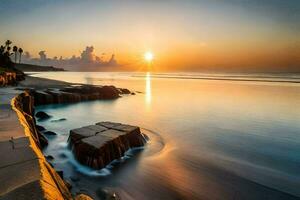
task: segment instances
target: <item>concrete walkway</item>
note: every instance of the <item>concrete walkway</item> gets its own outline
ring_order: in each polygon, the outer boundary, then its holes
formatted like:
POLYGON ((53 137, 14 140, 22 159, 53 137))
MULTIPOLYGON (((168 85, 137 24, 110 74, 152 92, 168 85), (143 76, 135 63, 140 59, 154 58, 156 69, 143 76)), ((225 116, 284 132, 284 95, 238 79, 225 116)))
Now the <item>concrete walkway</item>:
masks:
POLYGON ((43 199, 43 192, 40 186, 40 171, 38 157, 30 146, 29 138, 25 136, 24 129, 18 119, 16 112, 12 109, 11 102, 12 98, 22 92, 16 90, 12 87, 8 87, 4 88, 0 88, 0 161, 0 199, 43 199))
POLYGON ((21 92, 22 91, 15 90, 14 87, 6 87, 4 88, 0 88, 0 141, 6 141, 12 138, 12 137, 15 138, 24 137, 24 129, 20 123, 19 122, 16 112, 12 109, 11 104, 11 99, 21 92))
MULTIPOLYGON (((10 104, 13 98, 23 92, 13 87, 1 87, 0 90, 0 199, 28 200, 39 199, 70 199, 72 198, 67 190, 58 186, 63 184, 58 176, 46 161, 40 150, 34 150, 36 145, 32 145, 31 140, 25 133, 25 129, 19 120, 17 114, 10 104), (59 183, 56 181, 60 180, 59 183)), ((20 83, 19 86, 27 87, 28 81, 24 81, 22 86, 20 83)), ((29 78, 29 86, 31 83, 33 78, 29 78)))

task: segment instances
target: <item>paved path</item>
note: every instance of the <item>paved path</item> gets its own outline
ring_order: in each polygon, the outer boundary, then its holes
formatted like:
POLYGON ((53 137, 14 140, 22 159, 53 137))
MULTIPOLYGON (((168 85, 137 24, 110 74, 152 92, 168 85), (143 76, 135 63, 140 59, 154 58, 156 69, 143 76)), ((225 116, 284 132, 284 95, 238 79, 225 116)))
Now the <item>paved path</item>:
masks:
MULTIPOLYGON (((37 147, 31 146, 30 139, 25 134, 24 128, 20 122, 16 112, 12 109, 11 100, 23 91, 17 90, 13 87, 0 88, 0 199, 16 200, 51 199, 62 199, 62 195, 63 191, 57 185, 57 179, 55 174, 41 153, 38 153, 32 149, 37 147)), ((28 78, 29 82, 25 81, 18 86, 28 87, 28 85, 32 84, 32 78, 28 78)))
POLYGON ((11 137, 16 138, 25 136, 24 135, 24 130, 22 126, 19 122, 16 112, 12 109, 11 104, 11 99, 22 91, 13 90, 15 89, 12 87, 7 87, 5 88, 0 88, 0 141, 3 141, 11 139, 11 137))
POLYGON ((25 136, 24 129, 20 123, 16 113, 11 106, 11 99, 22 91, 15 90, 13 87, 0 88, 0 161, 0 199, 12 199, 12 197, 28 198, 37 199, 42 197, 43 193, 40 187, 39 180, 40 182, 40 173, 38 157, 30 146, 29 138, 25 136), (22 194, 24 189, 31 192, 22 194))

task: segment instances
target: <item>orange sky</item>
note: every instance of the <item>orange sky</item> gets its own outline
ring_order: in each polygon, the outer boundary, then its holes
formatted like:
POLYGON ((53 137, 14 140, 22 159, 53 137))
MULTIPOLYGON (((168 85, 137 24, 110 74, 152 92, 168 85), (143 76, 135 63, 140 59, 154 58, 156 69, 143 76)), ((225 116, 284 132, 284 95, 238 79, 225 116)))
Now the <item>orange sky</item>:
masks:
POLYGON ((298 20, 297 8, 300 8, 300 3, 293 0, 287 0, 284 4, 277 0, 272 0, 265 2, 254 0, 250 2, 231 0, 219 2, 214 0, 188 1, 168 0, 164 2, 156 1, 139 1, 131 0, 125 3, 121 1, 108 2, 104 1, 55 1, 40 3, 31 0, 27 2, 12 1, 1 10, 0 21, 4 31, 0 36, 1 41, 9 39, 33 55, 37 57, 40 50, 45 50, 48 57, 61 56, 65 57, 78 56, 83 49, 87 46, 93 45, 95 49, 95 55, 99 56, 106 52, 105 60, 112 54, 116 54, 116 58, 125 70, 136 70, 144 67, 143 54, 150 49, 155 55, 153 66, 157 71, 174 70, 186 71, 217 70, 255 70, 259 71, 270 70, 300 71, 300 41, 299 37, 300 27, 298 20))

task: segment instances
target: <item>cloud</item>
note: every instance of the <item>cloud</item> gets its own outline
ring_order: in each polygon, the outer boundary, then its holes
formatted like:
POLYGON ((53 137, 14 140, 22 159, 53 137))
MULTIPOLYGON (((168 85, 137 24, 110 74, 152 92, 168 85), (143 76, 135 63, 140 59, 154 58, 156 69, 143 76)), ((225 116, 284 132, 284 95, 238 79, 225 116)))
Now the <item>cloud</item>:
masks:
POLYGON ((95 69, 95 70, 100 67, 113 67, 120 66, 117 61, 114 54, 112 54, 110 58, 106 60, 102 57, 106 56, 106 53, 102 53, 100 58, 94 54, 94 47, 92 46, 88 46, 81 52, 80 56, 73 55, 72 57, 68 58, 63 58, 61 55, 59 58, 56 56, 52 58, 48 58, 46 53, 47 52, 43 50, 39 52, 39 58, 32 58, 29 52, 25 52, 23 58, 23 62, 29 64, 60 67, 66 68, 72 70, 88 70, 95 69))
POLYGON ((93 56, 94 47, 92 46, 88 47, 88 45, 85 50, 81 53, 81 60, 87 63, 92 63, 94 60, 94 54, 93 56))

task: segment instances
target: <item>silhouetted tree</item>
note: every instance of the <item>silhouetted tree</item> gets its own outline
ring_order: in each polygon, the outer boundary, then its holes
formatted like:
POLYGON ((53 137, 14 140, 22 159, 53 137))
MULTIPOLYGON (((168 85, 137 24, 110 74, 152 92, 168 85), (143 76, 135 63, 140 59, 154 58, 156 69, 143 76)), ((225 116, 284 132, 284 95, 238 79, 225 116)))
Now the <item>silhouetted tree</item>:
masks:
POLYGON ((2 45, 1 44, 0 51, 0 55, 2 55, 4 53, 5 49, 6 48, 2 45))
POLYGON ((23 51, 22 47, 21 49, 20 47, 19 50, 18 50, 20 55, 19 56, 19 63, 21 63, 21 59, 23 51))
POLYGON ((13 46, 13 50, 15 58, 15 64, 17 60, 17 58, 18 47, 17 46, 13 46))
POLYGON ((9 47, 11 43, 12 44, 13 43, 9 40, 8 39, 5 43, 5 47, 9 47))
MULTIPOLYGON (((13 68, 14 68, 14 64, 11 60, 10 57, 12 54, 10 53, 11 49, 10 45, 13 43, 9 40, 8 39, 5 43, 5 45, 1 45, 0 50, 0 67, 13 68)), ((17 52, 17 46, 16 48, 14 46, 15 55, 17 52)))

